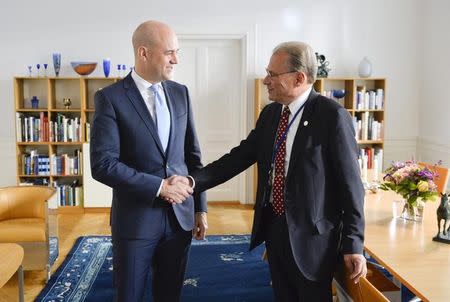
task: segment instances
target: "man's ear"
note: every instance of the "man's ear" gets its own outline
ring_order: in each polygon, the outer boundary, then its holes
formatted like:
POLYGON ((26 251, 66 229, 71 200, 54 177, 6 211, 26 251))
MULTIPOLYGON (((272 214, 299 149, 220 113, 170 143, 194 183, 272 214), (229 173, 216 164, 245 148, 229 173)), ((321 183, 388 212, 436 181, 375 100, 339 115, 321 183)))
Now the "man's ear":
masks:
POLYGON ((300 71, 298 72, 297 73, 296 82, 296 86, 298 86, 305 85, 307 82, 307 77, 305 73, 300 71))
POLYGON ((143 46, 140 46, 137 51, 138 53, 138 57, 142 60, 149 60, 151 52, 150 51, 150 50, 143 46))

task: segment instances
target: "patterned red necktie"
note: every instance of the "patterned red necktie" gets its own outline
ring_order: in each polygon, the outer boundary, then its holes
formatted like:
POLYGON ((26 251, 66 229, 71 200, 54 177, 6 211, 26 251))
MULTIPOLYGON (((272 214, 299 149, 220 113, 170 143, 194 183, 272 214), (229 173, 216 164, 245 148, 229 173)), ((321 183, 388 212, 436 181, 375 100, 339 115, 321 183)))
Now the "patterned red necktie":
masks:
MULTIPOLYGON (((273 184, 272 195, 272 202, 273 210, 276 215, 282 215, 284 212, 284 196, 285 174, 285 168, 286 146, 286 137, 280 145, 276 154, 275 161, 275 167, 273 184)), ((289 107, 285 106, 280 119, 278 127, 277 136, 277 146, 287 127, 290 113, 289 107)))

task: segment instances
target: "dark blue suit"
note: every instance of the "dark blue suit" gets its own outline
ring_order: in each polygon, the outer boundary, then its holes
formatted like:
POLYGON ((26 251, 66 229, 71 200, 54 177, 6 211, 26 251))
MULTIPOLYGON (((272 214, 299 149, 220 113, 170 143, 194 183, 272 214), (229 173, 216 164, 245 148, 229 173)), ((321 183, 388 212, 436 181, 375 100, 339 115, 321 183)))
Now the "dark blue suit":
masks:
POLYGON ((95 96, 95 110, 90 145, 92 174, 93 178, 113 188, 111 220, 114 254, 115 281, 122 280, 115 284, 130 283, 123 288, 118 284, 118 299, 128 301, 139 300, 142 293, 145 275, 152 264, 154 275, 153 294, 161 297, 175 295, 182 284, 187 255, 191 239, 191 231, 194 226, 194 212, 206 211, 206 198, 204 194, 196 194, 190 197, 181 204, 171 205, 156 196, 162 180, 174 174, 186 175, 202 167, 200 150, 194 126, 192 111, 187 88, 173 81, 162 82, 171 118, 170 137, 166 152, 162 149, 156 126, 130 74, 126 78, 97 92, 95 96), (170 280, 170 284, 164 284, 170 280))
MULTIPOLYGON (((220 159, 191 174, 196 182, 196 190, 204 190, 217 185, 240 173, 256 162, 258 166, 258 183, 251 243, 251 249, 265 241, 276 252, 291 254, 290 259, 279 257, 284 267, 298 268, 306 284, 310 281, 323 283, 328 287, 334 272, 339 252, 363 254, 364 214, 363 208, 364 192, 357 162, 358 151, 351 119, 346 109, 312 90, 306 102, 299 126, 293 143, 285 185, 285 215, 279 218, 270 215, 271 209, 265 194, 274 143, 281 112, 281 104, 273 103, 265 107, 261 113, 255 128, 242 143, 220 159)), ((275 272, 271 265, 272 279, 287 273, 282 271, 275 272)), ((277 296, 278 300, 289 301, 290 300, 277 296)), ((304 301, 314 301, 318 299, 312 297, 304 301)), ((269 248, 269 263, 271 258, 269 248)))

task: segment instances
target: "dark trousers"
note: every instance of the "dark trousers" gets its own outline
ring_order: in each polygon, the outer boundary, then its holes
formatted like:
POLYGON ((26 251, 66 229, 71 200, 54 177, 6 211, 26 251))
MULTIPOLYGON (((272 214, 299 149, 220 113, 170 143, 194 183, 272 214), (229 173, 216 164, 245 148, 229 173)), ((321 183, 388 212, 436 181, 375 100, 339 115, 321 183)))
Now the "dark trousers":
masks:
POLYGON ((183 230, 179 224, 171 207, 167 208, 155 208, 153 218, 158 229, 149 230, 149 234, 153 234, 150 239, 127 239, 115 238, 113 233, 113 244, 114 286, 116 290, 115 294, 114 301, 119 302, 141 302, 146 286, 148 274, 152 273, 152 289, 153 301, 158 302, 175 302, 179 301, 185 273, 189 249, 192 237, 192 232, 183 230))
POLYGON ((266 247, 272 282, 276 302, 316 302, 325 302, 332 301, 331 280, 321 281, 320 282, 308 280, 300 271, 293 257, 285 215, 275 216, 272 211, 272 206, 267 206, 264 221, 266 229, 266 247))

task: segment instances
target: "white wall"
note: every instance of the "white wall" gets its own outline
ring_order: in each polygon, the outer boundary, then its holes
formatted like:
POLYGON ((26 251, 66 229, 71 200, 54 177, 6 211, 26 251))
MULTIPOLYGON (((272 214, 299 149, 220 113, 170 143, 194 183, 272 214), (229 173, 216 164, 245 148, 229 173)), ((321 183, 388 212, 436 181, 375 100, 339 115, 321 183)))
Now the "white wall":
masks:
POLYGON ((419 117, 420 124, 418 146, 418 156, 421 160, 429 162, 436 162, 443 159, 443 166, 450 167, 450 95, 447 90, 450 83, 450 36, 449 32, 450 26, 450 21, 448 17, 450 10, 450 2, 446 0, 431 0, 429 4, 423 7, 424 31, 422 65, 421 73, 422 91, 420 101, 419 109, 421 113, 419 117))
MULTIPOLYGON (((232 0, 224 1, 200 0, 163 2, 159 1, 131 0, 118 3, 110 1, 68 1, 54 0, 32 1, 15 0, 3 3, 0 24, 0 99, 4 113, 0 121, 0 164, 2 168, 0 175, 0 185, 15 184, 15 157, 12 78, 16 75, 26 75, 26 65, 47 62, 51 65, 51 53, 59 50, 62 54, 62 75, 75 76, 69 65, 70 60, 94 60, 100 62, 103 57, 110 57, 113 63, 132 64, 131 33, 140 22, 154 18, 171 24, 179 34, 248 34, 249 39, 248 74, 249 108, 253 92, 253 77, 263 76, 272 48, 280 42, 287 40, 302 40, 311 44, 317 51, 326 55, 332 69, 330 76, 355 76, 358 63, 366 54, 373 63, 373 75, 388 78, 386 126, 386 160, 404 158, 406 154, 414 154, 419 130, 418 122, 420 94, 423 81, 421 66, 417 63, 422 61, 421 46, 422 6, 420 0, 353 0, 341 1, 325 0, 309 1, 305 0, 253 1, 232 0), (407 146, 406 152, 398 146, 407 146)), ((448 59, 437 38, 426 37, 436 45, 432 49, 434 66, 429 67, 429 76, 437 74, 433 68, 448 59)), ((439 86, 433 79, 433 85, 429 88, 431 94, 436 87, 434 103, 442 99, 445 80, 439 86)), ((436 26, 433 14, 444 17, 445 11, 438 8, 428 11, 430 27, 436 26)), ((102 75, 101 66, 93 74, 102 75)), ((434 131, 437 137, 447 137, 434 131)), ((436 2, 446 5, 444 0, 436 2)))

